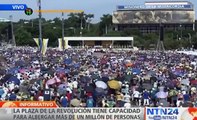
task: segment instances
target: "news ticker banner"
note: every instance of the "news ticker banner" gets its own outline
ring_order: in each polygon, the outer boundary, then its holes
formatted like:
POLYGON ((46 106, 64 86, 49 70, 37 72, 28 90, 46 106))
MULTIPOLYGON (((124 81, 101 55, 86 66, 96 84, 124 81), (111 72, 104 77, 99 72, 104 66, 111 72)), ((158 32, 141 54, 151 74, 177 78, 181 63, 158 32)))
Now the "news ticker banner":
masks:
POLYGON ((0 120, 144 120, 144 108, 58 108, 54 109, 50 108, 0 108, 0 120))
POLYGON ((16 101, 2 102, 1 100, 0 105, 0 120, 197 120, 197 108, 185 108, 163 107, 148 107, 144 108, 140 107, 124 108, 70 108, 72 107, 66 108, 59 108, 55 102, 53 101, 16 101))
POLYGON ((57 109, 51 108, 0 108, 0 120, 197 120, 197 108, 145 108, 139 108, 135 107, 137 108, 55 108, 57 109))

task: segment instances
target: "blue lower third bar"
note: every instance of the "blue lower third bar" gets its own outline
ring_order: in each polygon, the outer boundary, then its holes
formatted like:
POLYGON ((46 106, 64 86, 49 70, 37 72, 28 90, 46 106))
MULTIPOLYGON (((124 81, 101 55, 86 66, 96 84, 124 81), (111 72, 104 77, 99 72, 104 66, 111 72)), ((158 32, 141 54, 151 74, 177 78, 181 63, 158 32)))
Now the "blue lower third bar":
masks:
POLYGON ((0 11, 24 11, 27 7, 27 5, 25 4, 0 4, 0 11))

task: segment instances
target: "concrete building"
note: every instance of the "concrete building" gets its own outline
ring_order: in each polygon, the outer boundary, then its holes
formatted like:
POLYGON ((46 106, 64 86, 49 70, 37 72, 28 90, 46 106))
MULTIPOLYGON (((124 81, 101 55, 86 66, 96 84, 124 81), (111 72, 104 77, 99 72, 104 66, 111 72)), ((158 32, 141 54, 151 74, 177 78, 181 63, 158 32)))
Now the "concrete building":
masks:
POLYGON ((125 29, 137 29, 142 33, 154 33, 159 32, 160 28, 160 24, 163 24, 164 28, 164 29, 175 30, 181 30, 179 29, 186 30, 195 30, 195 13, 194 6, 191 2, 185 1, 153 1, 151 2, 147 2, 146 1, 144 5, 118 5, 116 11, 114 11, 112 17, 113 15, 112 23, 113 21, 114 29, 117 31, 121 31, 125 29))

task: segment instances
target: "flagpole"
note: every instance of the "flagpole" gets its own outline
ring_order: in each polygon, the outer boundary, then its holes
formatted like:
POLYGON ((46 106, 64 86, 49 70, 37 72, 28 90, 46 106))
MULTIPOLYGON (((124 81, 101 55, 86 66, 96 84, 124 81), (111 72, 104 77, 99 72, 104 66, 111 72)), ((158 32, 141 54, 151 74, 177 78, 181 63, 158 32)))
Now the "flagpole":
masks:
POLYGON ((63 51, 65 49, 65 45, 64 36, 64 12, 62 12, 62 43, 63 47, 62 45, 63 51))
POLYGON ((38 17, 39 15, 39 40, 40 48, 39 49, 41 53, 42 51, 42 19, 41 6, 41 0, 38 0, 39 13, 38 17))

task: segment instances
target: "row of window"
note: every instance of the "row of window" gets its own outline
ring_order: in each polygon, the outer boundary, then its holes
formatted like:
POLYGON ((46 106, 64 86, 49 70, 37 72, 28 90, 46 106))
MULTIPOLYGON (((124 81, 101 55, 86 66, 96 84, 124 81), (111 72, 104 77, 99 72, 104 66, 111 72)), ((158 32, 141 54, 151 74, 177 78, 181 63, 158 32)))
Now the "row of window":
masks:
MULTIPOLYGON (((139 32, 145 33, 158 32, 160 30, 160 26, 158 25, 117 25, 116 27, 115 25, 115 30, 121 31, 127 29, 137 29, 141 31, 139 32)), ((164 25, 164 29, 173 30, 192 30, 193 28, 193 24, 185 24, 180 26, 180 24, 167 24, 169 25, 164 25)))

